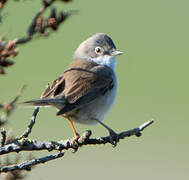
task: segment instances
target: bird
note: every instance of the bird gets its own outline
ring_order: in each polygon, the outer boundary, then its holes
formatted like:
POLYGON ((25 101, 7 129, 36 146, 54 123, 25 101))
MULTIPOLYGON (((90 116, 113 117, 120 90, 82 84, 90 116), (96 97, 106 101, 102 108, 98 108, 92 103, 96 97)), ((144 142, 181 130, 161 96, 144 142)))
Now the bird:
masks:
POLYGON ((102 122, 104 118, 111 109, 113 105, 116 98, 117 92, 117 79, 115 69, 116 71, 116 57, 124 53, 118 50, 117 50, 115 45, 111 37, 104 33, 96 33, 80 44, 76 50, 73 56, 73 60, 66 70, 63 73, 60 77, 53 81, 51 85, 48 84, 46 88, 39 99, 30 100, 24 102, 24 104, 41 107, 42 106, 50 106, 55 107, 58 111, 56 115, 62 116, 68 120, 73 130, 74 134, 74 142, 77 142, 80 136, 74 125, 75 121, 77 123, 92 125, 93 124, 100 124, 105 127, 108 131, 111 138, 111 143, 115 145, 117 142, 117 133, 111 128, 102 122))

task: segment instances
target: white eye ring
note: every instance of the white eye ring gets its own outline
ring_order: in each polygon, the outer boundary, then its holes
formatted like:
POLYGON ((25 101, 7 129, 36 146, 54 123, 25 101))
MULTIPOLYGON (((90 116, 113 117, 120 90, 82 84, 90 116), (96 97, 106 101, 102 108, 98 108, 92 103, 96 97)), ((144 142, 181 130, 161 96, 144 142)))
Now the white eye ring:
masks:
POLYGON ((95 48, 95 52, 98 54, 102 52, 102 48, 98 46, 95 48))

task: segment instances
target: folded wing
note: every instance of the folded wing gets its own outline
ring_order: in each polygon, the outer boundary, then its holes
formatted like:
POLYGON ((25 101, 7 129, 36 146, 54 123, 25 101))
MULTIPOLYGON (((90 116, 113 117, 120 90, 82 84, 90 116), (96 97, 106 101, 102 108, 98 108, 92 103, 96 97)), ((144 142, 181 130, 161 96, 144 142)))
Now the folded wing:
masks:
POLYGON ((100 96, 102 96, 108 91, 112 89, 114 85, 113 78, 113 73, 111 69, 109 67, 105 66, 97 65, 95 62, 93 66, 88 70, 87 68, 87 70, 83 68, 71 67, 63 73, 63 75, 56 79, 52 84, 52 85, 47 87, 47 88, 42 95, 42 99, 64 99, 65 102, 64 105, 56 115, 60 115, 81 107, 91 102, 95 99, 100 96))

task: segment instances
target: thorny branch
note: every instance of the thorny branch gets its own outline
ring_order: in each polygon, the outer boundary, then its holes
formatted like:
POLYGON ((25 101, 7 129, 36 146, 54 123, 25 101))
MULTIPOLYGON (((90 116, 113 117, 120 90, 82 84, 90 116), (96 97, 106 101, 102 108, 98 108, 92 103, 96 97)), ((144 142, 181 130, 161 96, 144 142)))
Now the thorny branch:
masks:
MULTIPOLYGON (((61 141, 55 142, 57 141, 43 142, 37 142, 36 140, 32 140, 27 138, 18 138, 0 148, 0 155, 2 155, 7 154, 12 152, 29 151, 39 151, 44 150, 51 151, 55 150, 60 152, 59 153, 52 155, 46 156, 38 159, 32 160, 22 163, 15 165, 0 168, 0 173, 3 172, 11 171, 21 169, 30 170, 32 166, 40 163, 44 163, 51 160, 62 157, 65 154, 61 151, 65 150, 72 149, 76 152, 78 148, 84 145, 91 145, 104 144, 111 143, 111 137, 109 136, 98 138, 90 138, 90 137, 92 133, 90 130, 84 132, 82 136, 78 139, 77 146, 75 143, 74 144, 72 139, 69 139, 61 141)), ((118 140, 126 138, 134 135, 138 137, 142 135, 143 130, 154 122, 153 120, 147 122, 136 128, 126 131, 122 132, 117 135, 118 140)), ((29 124, 28 128, 22 137, 28 137, 29 134, 34 124, 33 121, 35 121, 39 109, 36 108, 31 119, 30 126, 29 124)))
MULTIPOLYGON (((46 11, 48 7, 52 6, 53 3, 57 1, 55 0, 47 1, 43 0, 42 3, 42 7, 38 13, 36 14, 31 23, 29 27, 27 32, 27 36, 19 39, 16 42, 16 44, 22 44, 32 40, 33 36, 38 33, 41 35, 46 36, 48 36, 50 32, 47 32, 47 29, 51 29, 51 30, 55 31, 59 28, 60 24, 64 22, 74 11, 64 12, 63 10, 58 16, 55 8, 52 8, 50 14, 48 18, 46 19, 42 16, 45 11, 46 11)), ((70 2, 70 0, 62 0, 62 2, 70 2)))
POLYGON ((21 95, 23 91, 26 86, 24 85, 19 91, 15 98, 11 101, 4 104, 0 104, 0 109, 2 109, 2 113, 0 115, 0 126, 1 126, 7 123, 7 120, 10 115, 11 115, 15 108, 15 103, 17 102, 21 95))
MULTIPOLYGON (((43 15, 49 7, 50 7, 58 0, 52 0, 46 1, 48 0, 43 0, 42 2, 42 6, 38 13, 36 14, 28 28, 27 35, 24 37, 13 40, 5 41, 3 37, 1 41, 0 39, 0 74, 5 74, 4 68, 8 67, 14 64, 14 62, 8 58, 15 58, 18 54, 18 50, 16 49, 18 45, 26 43, 32 40, 35 34, 36 35, 37 34, 41 36, 48 36, 52 31, 56 31, 59 27, 74 11, 70 11, 66 12, 62 11, 58 14, 55 8, 51 8, 50 14, 48 18, 44 18, 43 15)), ((3 8, 7 0, 0 0, 0 13, 3 8)), ((63 2, 69 2, 72 0, 60 0, 63 2)), ((0 19, 1 21, 1 17, 0 15, 0 19)))

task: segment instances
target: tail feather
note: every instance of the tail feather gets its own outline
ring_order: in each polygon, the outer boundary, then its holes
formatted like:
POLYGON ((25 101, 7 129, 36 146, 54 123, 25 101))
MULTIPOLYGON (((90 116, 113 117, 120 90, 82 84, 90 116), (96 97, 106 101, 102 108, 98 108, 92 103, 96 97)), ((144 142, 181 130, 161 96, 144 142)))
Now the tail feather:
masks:
POLYGON ((54 106, 58 104, 65 104, 65 100, 63 99, 58 99, 50 98, 48 99, 43 99, 31 100, 23 102, 23 104, 27 105, 36 106, 53 106, 54 104, 54 106))

